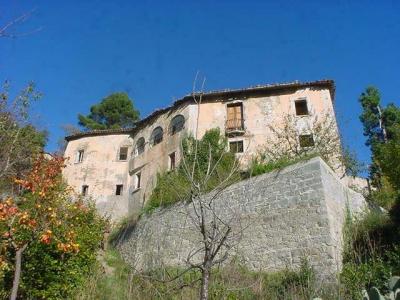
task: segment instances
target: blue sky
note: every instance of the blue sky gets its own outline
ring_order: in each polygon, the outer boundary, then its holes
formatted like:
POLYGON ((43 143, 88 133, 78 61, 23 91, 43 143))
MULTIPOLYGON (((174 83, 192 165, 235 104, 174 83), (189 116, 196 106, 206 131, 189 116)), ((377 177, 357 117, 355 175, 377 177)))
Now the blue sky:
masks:
POLYGON ((365 161, 369 158, 358 117, 360 109, 357 99, 365 87, 372 84, 380 89, 384 103, 393 102, 400 106, 400 83, 400 1, 170 1, 70 1, 0 0, 0 25, 31 8, 37 9, 29 20, 15 29, 21 33, 42 27, 40 32, 15 39, 0 39, 0 81, 10 80, 14 90, 22 88, 28 81, 34 81, 44 96, 35 107, 35 122, 50 131, 49 151, 57 149, 57 141, 63 134, 61 124, 77 124, 77 113, 88 113, 90 106, 112 92, 124 91, 128 93, 143 116, 190 92, 196 71, 207 77, 206 89, 238 88, 258 84, 298 80, 305 81, 327 78, 336 80, 336 109, 345 143, 357 151, 359 158, 365 161))

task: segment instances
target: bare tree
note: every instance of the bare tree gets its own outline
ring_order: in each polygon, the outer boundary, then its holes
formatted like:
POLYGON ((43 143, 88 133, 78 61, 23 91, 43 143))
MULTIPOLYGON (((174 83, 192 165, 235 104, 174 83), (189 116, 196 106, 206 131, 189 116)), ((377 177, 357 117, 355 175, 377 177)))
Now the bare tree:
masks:
POLYGON ((185 262, 188 267, 182 272, 173 278, 174 279, 182 275, 191 270, 199 270, 201 274, 200 300, 205 300, 209 298, 209 287, 213 267, 222 264, 227 260, 232 249, 239 241, 245 228, 242 224, 240 214, 228 209, 221 209, 216 201, 224 190, 235 181, 241 165, 239 160, 235 159, 232 164, 218 179, 217 184, 213 183, 211 192, 210 189, 210 180, 215 177, 219 167, 227 152, 223 152, 217 157, 213 157, 212 150, 212 146, 208 145, 208 150, 206 162, 206 168, 204 168, 204 152, 201 163, 199 158, 200 154, 199 143, 199 118, 203 94, 203 89, 205 80, 203 80, 200 93, 195 91, 197 76, 194 82, 192 97, 197 106, 197 110, 196 130, 194 134, 194 142, 191 146, 189 155, 182 155, 181 162, 186 177, 190 185, 188 199, 181 199, 189 203, 185 207, 184 213, 192 225, 192 228, 201 239, 194 242, 194 247, 189 251, 185 262))
POLYGON ((201 279, 200 300, 207 300, 212 267, 221 263, 227 259, 229 251, 233 247, 232 235, 233 231, 232 222, 238 220, 227 219, 219 215, 216 209, 215 201, 218 196, 226 187, 231 178, 239 168, 239 164, 234 164, 226 177, 222 179, 219 185, 206 197, 206 192, 207 182, 213 174, 222 156, 212 166, 211 146, 209 150, 207 170, 204 176, 196 176, 196 166, 198 166, 197 156, 198 154, 198 130, 200 107, 202 100, 202 92, 205 80, 203 80, 201 92, 197 94, 193 89, 193 98, 198 107, 198 111, 194 155, 194 160, 191 166, 183 156, 182 162, 191 186, 191 206, 195 214, 188 213, 194 226, 201 235, 201 246, 192 250, 187 258, 187 262, 191 267, 200 269, 202 275, 201 279), (197 253, 201 253, 202 259, 198 262, 192 262, 197 253))
POLYGON ((31 103, 40 98, 40 93, 36 92, 34 85, 31 83, 26 87, 15 97, 11 99, 9 92, 9 83, 7 82, 3 85, 3 90, 0 94, 0 183, 8 178, 14 177, 19 175, 27 169, 34 154, 42 151, 46 138, 46 133, 38 131, 29 121, 29 110, 31 103))
POLYGON ((271 133, 268 137, 264 146, 260 149, 257 160, 265 163, 282 159, 294 159, 311 155, 320 155, 330 166, 330 167, 339 173, 344 172, 345 168, 345 164, 343 156, 342 146, 336 122, 334 116, 329 112, 322 114, 314 114, 305 118, 299 118, 291 114, 282 115, 282 126, 277 126, 269 125, 268 129, 271 133))

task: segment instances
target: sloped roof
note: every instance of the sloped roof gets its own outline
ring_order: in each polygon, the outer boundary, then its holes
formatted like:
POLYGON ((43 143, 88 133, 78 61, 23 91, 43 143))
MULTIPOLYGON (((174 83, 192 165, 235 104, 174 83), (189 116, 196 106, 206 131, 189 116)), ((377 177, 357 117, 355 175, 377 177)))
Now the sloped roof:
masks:
POLYGON ((335 84, 333 80, 327 79, 315 81, 303 82, 296 81, 284 83, 278 83, 261 85, 257 85, 245 88, 237 89, 227 89, 202 92, 196 92, 185 96, 178 100, 177 100, 168 107, 156 110, 145 118, 136 122, 134 127, 118 129, 92 130, 78 133, 65 137, 66 141, 74 140, 86 136, 94 136, 116 134, 127 134, 132 133, 137 129, 141 127, 154 118, 182 104, 194 101, 194 97, 202 96, 202 101, 209 101, 212 99, 219 99, 223 98, 228 99, 232 99, 236 98, 245 99, 251 96, 263 94, 271 94, 304 88, 327 88, 330 92, 332 101, 334 101, 335 93, 335 84))

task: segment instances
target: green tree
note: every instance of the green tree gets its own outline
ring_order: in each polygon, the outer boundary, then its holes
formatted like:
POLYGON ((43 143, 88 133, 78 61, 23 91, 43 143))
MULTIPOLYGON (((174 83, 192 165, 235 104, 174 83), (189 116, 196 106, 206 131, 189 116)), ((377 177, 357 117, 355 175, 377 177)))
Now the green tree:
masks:
POLYGON ((78 115, 79 125, 89 130, 125 128, 133 126, 135 121, 139 120, 139 111, 135 109, 132 101, 126 93, 113 93, 105 98, 99 103, 91 106, 90 113, 86 116, 80 114, 78 115))
POLYGON ((382 110, 380 102, 380 94, 377 88, 371 86, 367 87, 366 91, 362 93, 359 99, 363 110, 360 119, 363 125, 364 134, 367 138, 366 145, 372 147, 377 143, 383 141, 385 133, 384 130, 382 116, 382 110))
POLYGON ((3 86, 0 96, 0 192, 8 192, 11 185, 10 178, 21 176, 29 170, 32 162, 32 157, 36 156, 38 153, 42 152, 47 140, 47 132, 38 130, 35 126, 32 125, 29 119, 29 109, 32 103, 41 97, 40 93, 37 92, 33 83, 28 84, 16 97, 10 97, 9 92, 10 87, 7 81, 3 86))
POLYGON ((382 188, 382 176, 384 176, 381 164, 384 157, 381 153, 378 157, 378 153, 386 152, 379 148, 396 138, 397 125, 400 124, 400 109, 392 103, 382 108, 380 94, 377 88, 369 86, 361 95, 359 99, 363 110, 359 120, 363 123, 364 134, 367 138, 366 145, 370 147, 372 154, 370 170, 370 176, 372 183, 375 187, 382 188))

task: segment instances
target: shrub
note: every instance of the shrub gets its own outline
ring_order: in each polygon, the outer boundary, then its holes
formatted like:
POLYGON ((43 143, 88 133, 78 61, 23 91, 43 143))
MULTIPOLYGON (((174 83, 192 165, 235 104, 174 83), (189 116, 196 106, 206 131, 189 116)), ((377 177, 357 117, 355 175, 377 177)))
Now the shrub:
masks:
POLYGON ((105 222, 99 217, 93 204, 86 204, 80 199, 71 202, 69 189, 62 181, 61 172, 64 162, 62 158, 47 158, 40 156, 35 160, 32 170, 23 178, 16 181, 24 190, 19 197, 5 199, 0 204, 0 220, 1 250, 0 254, 2 286, 3 290, 8 292, 12 288, 11 298, 16 298, 18 292, 23 298, 48 299, 55 299, 64 298, 71 294, 79 282, 88 271, 89 266, 94 262, 97 248, 99 247, 105 222))
POLYGON ((386 283, 392 274, 398 274, 400 270, 399 228, 394 224, 387 214, 375 211, 371 211, 362 220, 353 220, 349 219, 344 229, 345 235, 345 248, 343 258, 344 263, 340 278, 343 285, 343 293, 347 299, 362 299, 362 289, 368 289, 374 286, 386 294, 387 288, 386 283))
MULTIPOLYGON (((199 299, 199 280, 201 276, 200 271, 193 269, 182 274, 183 268, 168 268, 156 270, 145 274, 134 273, 120 258, 116 250, 110 250, 105 254, 105 258, 113 272, 103 272, 99 266, 93 270, 92 275, 76 298, 80 300, 103 299, 199 299)), ((322 285, 317 288, 313 270, 305 259, 303 260, 301 268, 297 271, 287 269, 283 271, 274 273, 254 272, 235 262, 230 263, 219 268, 213 269, 213 274, 210 284, 209 299, 249 299, 298 299, 308 300, 317 294, 321 293, 326 286, 322 285)), ((335 299, 327 296, 323 299, 335 299)))
POLYGON ((201 190, 210 191, 217 187, 227 186, 241 179, 237 169, 238 163, 234 154, 227 151, 227 139, 220 134, 219 128, 209 130, 205 133, 201 140, 196 141, 193 137, 188 137, 183 140, 182 145, 182 157, 180 165, 173 171, 161 173, 157 174, 157 183, 145 207, 145 212, 149 212, 158 207, 165 207, 177 202, 190 200, 191 192, 191 185, 188 173, 191 173, 194 169, 194 177, 200 179, 195 182, 202 182, 206 186, 201 190), (207 180, 202 180, 208 176, 207 180), (207 175, 208 170, 210 174, 207 175))
POLYGON ((255 176, 281 169, 286 167, 297 163, 302 161, 306 161, 314 157, 319 156, 316 154, 307 154, 297 157, 291 157, 283 156, 274 160, 269 160, 262 155, 252 160, 251 164, 247 172, 246 177, 255 176))
POLYGON ((64 254, 59 251, 55 245, 46 245, 42 243, 36 243, 26 250, 24 257, 24 270, 22 278, 22 294, 23 298, 32 299, 63 299, 70 298, 85 281, 86 277, 90 274, 91 269, 96 262, 97 251, 100 247, 103 236, 105 222, 98 217, 95 206, 92 203, 87 209, 79 211, 75 217, 76 221, 73 228, 77 235, 76 241, 80 247, 79 252, 75 254, 64 254))

